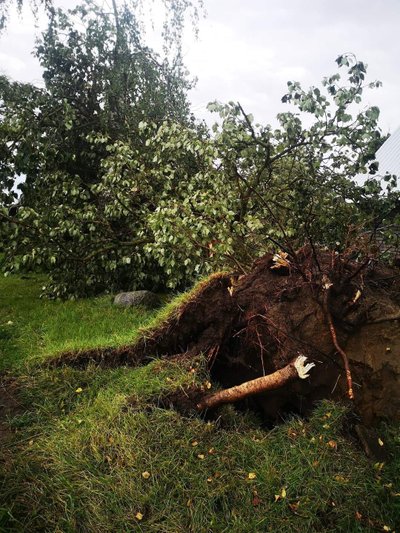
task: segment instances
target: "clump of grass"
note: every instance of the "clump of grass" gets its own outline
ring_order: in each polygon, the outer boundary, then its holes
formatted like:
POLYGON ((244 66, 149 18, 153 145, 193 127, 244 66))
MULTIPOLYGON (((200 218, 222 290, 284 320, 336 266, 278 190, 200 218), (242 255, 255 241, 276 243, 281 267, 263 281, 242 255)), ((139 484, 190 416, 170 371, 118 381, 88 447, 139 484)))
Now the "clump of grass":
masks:
MULTIPOLYGON (((377 477, 382 475, 357 451, 351 447, 341 432, 346 412, 344 406, 322 403, 308 423, 295 418, 268 433, 247 422, 245 414, 235 414, 228 429, 220 429, 218 421, 206 422, 198 418, 188 419, 148 403, 149 398, 171 387, 184 386, 196 380, 192 372, 164 361, 161 366, 157 363, 138 369, 105 370, 108 385, 92 376, 80 394, 71 391, 82 382, 75 379, 94 371, 72 372, 63 382, 69 381, 70 398, 68 411, 48 414, 45 400, 35 407, 46 416, 37 417, 31 428, 31 440, 21 446, 10 477, 5 482, 7 500, 11 501, 9 525, 24 530, 75 531, 141 531, 156 532, 217 531, 367 531, 379 526, 394 527, 395 517, 390 514, 394 498, 377 477), (139 402, 133 410, 128 407, 127 399, 134 389, 139 402)), ((35 397, 47 395, 43 379, 28 394, 35 397)))

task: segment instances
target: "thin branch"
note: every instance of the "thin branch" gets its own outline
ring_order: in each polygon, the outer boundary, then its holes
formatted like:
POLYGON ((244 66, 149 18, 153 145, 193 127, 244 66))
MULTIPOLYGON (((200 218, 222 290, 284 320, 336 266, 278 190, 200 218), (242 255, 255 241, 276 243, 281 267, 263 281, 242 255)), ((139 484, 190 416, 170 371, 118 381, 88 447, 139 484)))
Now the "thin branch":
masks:
POLYGON ((376 324, 385 322, 392 321, 400 320, 400 313, 396 313, 398 314, 390 315, 378 318, 374 320, 366 322, 366 325, 372 324, 376 324))
POLYGON ((335 348, 340 355, 341 355, 345 370, 348 388, 348 396, 352 401, 354 398, 353 385, 352 381, 352 377, 346 352, 341 348, 338 342, 335 328, 333 322, 332 316, 329 307, 329 299, 330 287, 325 289, 324 288, 323 305, 324 311, 327 319, 332 340, 335 348))

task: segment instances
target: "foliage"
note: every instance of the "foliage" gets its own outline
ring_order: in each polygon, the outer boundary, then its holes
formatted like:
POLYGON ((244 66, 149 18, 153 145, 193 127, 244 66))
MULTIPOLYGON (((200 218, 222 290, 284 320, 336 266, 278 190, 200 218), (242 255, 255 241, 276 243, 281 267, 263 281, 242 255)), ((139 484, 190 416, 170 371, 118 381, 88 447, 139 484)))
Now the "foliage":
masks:
MULTIPOLYGON (((10 9, 15 5, 20 15, 24 4, 24 0, 1 0, 0 5, 0 34, 6 27, 8 22, 10 9)), ((50 11, 53 6, 52 0, 30 0, 29 3, 31 8, 34 15, 37 16, 38 11, 39 7, 43 6, 46 10, 50 11)))
MULTIPOLYGON (((181 69, 170 93, 170 76, 160 77, 160 69, 148 64, 147 50, 143 59, 151 86, 138 107, 125 96, 133 93, 124 91, 125 62, 113 61, 118 37, 109 51, 102 36, 113 29, 95 26, 82 37, 62 15, 51 25, 38 52, 44 65, 52 112, 58 112, 44 128, 49 132, 37 146, 30 137, 31 127, 10 160, 15 165, 18 157, 27 158, 31 169, 24 188, 24 206, 18 211, 18 225, 8 256, 16 267, 20 256, 23 262, 51 266, 54 292, 59 295, 91 293, 121 287, 152 286, 183 287, 199 276, 228 265, 242 271, 258 255, 270 248, 285 250, 290 253, 305 240, 328 246, 346 246, 349 235, 361 229, 373 232, 387 223, 395 224, 399 217, 399 198, 394 177, 390 177, 385 194, 377 181, 370 178, 362 188, 349 179, 365 171, 376 172, 375 152, 383 141, 378 125, 379 108, 360 108, 364 89, 378 87, 380 82, 366 82, 366 65, 350 55, 338 57, 338 67, 348 70, 344 81, 339 73, 323 79, 322 86, 304 90, 298 82, 288 82, 288 93, 281 99, 292 107, 291 111, 279 114, 277 127, 261 126, 237 103, 209 104, 209 110, 219 114, 220 120, 210 131, 187 120, 188 109, 184 99, 185 84, 181 69), (107 48, 99 54, 109 57, 99 74, 87 80, 88 73, 95 62, 92 41, 107 48), (61 29, 69 35, 68 46, 60 44, 58 34, 61 29), (51 199, 50 205, 43 205, 45 190, 51 199), (67 77, 72 75, 72 84, 67 85, 67 77)), ((139 51, 143 50, 128 11, 124 32, 139 51)), ((22 111, 19 107, 3 124, 3 128, 14 128, 22 111)))
MULTIPOLYGON (((173 50, 169 47, 164 59, 159 57, 143 43, 139 20, 127 3, 110 13, 102 10, 90 0, 67 13, 60 10, 53 12, 48 27, 35 51, 44 70, 45 89, 41 89, 28 84, 12 83, 3 76, 0 80, 2 152, 1 184, 3 209, 2 218, 9 223, 9 254, 14 256, 14 269, 23 264, 59 267, 57 296, 68 291, 78 293, 98 291, 111 277, 115 285, 123 285, 125 277, 156 270, 150 260, 135 252, 130 254, 136 268, 129 267, 125 250, 141 244, 141 203, 149 208, 147 199, 137 194, 133 206, 125 208, 125 199, 114 192, 112 185, 105 195, 99 195, 96 187, 103 178, 103 161, 113 145, 125 140, 132 150, 143 151, 143 141, 139 134, 138 125, 144 118, 158 124, 167 117, 177 123, 186 123, 190 120, 186 92, 191 86, 181 61, 179 42, 175 39, 173 50), (17 175, 25 175, 17 214, 7 211, 15 196, 12 186, 17 175), (94 256, 99 259, 85 271, 85 263, 90 263, 94 256), (133 225, 126 216, 132 210, 133 225), (117 265, 123 267, 116 273, 117 265)), ((165 29, 166 47, 183 23, 184 11, 191 6, 191 2, 169 2, 175 14, 169 33, 165 29)))
MULTIPOLYGON (((113 147, 104 165, 113 184, 118 186, 123 198, 130 198, 123 184, 122 160, 137 169, 134 187, 145 191, 153 199, 155 208, 148 211, 144 217, 147 234, 151 236, 143 250, 162 267, 168 284, 173 287, 190 278, 195 273, 202 273, 230 264, 241 270, 257 255, 272 247, 290 250, 308 240, 331 246, 344 245, 351 227, 373 229, 395 214, 399 195, 394 190, 396 183, 394 177, 385 197, 377 181, 370 180, 361 188, 348 178, 375 166, 374 155, 382 140, 377 124, 379 109, 373 108, 357 111, 355 116, 350 115, 350 109, 360 103, 364 87, 365 65, 348 56, 338 59, 339 66, 348 66, 348 85, 339 85, 339 73, 323 80, 326 95, 318 87, 303 91, 298 83, 288 83, 289 92, 282 100, 296 105, 300 112, 311 114, 314 120, 308 128, 302 125, 299 113, 289 112, 278 115, 279 127, 274 129, 253 124, 253 117, 246 114, 240 104, 210 104, 209 109, 220 114, 221 123, 213 128, 213 134, 168 121, 159 126, 147 122, 141 124, 141 132, 150 151, 150 160, 141 153, 134 153, 126 143, 113 147)), ((106 180, 102 185, 104 193, 110 187, 106 180)), ((378 87, 380 82, 373 82, 368 87, 378 87)))

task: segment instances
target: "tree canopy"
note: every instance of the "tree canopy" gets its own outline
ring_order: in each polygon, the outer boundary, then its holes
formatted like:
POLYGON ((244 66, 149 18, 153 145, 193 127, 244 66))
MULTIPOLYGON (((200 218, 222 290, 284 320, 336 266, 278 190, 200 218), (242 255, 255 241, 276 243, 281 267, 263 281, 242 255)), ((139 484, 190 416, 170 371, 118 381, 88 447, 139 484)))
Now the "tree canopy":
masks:
POLYGON ((349 179, 361 172, 376 171, 375 152, 383 140, 378 124, 379 108, 361 108, 363 92, 381 84, 366 81, 366 65, 351 55, 340 56, 337 61, 339 71, 323 79, 321 86, 305 89, 297 82, 289 82, 283 100, 291 109, 278 115, 278 127, 260 126, 238 102, 209 104, 209 109, 220 117, 212 130, 193 120, 186 94, 191 85, 182 61, 178 32, 190 2, 173 2, 165 32, 167 49, 163 58, 146 46, 137 13, 128 2, 108 13, 89 0, 71 11, 53 10, 46 30, 35 51, 44 71, 44 89, 0 78, 2 224, 8 271, 37 265, 50 270, 51 282, 47 290, 55 296, 74 296, 130 287, 184 287, 198 276, 228 265, 243 271, 256 256, 271 248, 289 252, 306 240, 329 246, 342 246, 354 228, 375 229, 385 221, 398 219, 398 195, 393 178, 389 178, 389 190, 384 196, 378 182, 371 180, 361 187, 349 179), (25 177, 17 207, 9 209, 15 201, 14 180, 19 174, 25 177))

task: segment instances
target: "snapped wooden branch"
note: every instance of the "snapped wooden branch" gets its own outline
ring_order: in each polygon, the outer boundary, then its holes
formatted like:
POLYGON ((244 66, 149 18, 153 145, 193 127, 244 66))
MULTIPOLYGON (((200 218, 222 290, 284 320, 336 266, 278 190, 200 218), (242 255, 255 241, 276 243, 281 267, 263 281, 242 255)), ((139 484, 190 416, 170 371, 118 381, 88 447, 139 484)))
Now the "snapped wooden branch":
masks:
POLYGON ((305 379, 309 377, 308 372, 316 365, 313 363, 306 363, 307 359, 305 356, 298 356, 296 359, 284 367, 271 374, 243 383, 240 385, 211 394, 202 399, 197 405, 197 409, 201 411, 205 409, 215 407, 222 404, 232 403, 250 396, 279 388, 297 378, 305 379))

